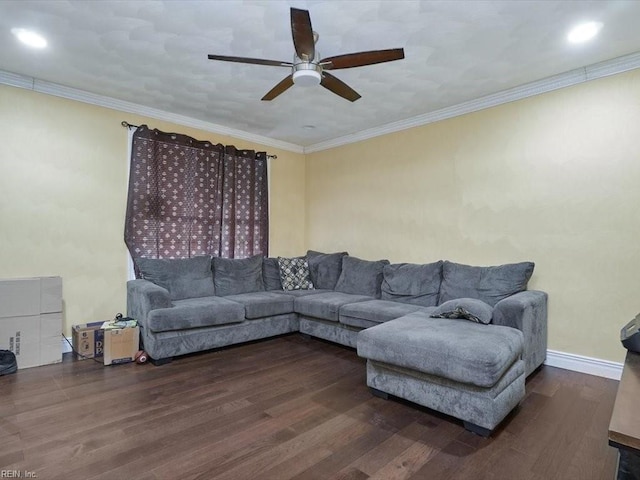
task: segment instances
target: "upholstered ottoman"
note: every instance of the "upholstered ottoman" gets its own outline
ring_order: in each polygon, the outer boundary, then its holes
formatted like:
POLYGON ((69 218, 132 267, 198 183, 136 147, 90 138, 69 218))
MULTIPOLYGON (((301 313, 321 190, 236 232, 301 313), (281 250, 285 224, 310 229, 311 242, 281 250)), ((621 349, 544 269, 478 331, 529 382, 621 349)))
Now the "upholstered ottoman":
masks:
POLYGON ((483 436, 487 436, 525 396, 525 374, 524 363, 521 359, 523 348, 523 334, 518 329, 494 325, 483 325, 464 320, 430 318, 428 313, 417 312, 364 330, 358 334, 357 343, 358 355, 367 359, 367 383, 373 393, 384 398, 390 394, 427 407, 463 420, 465 428, 483 436))

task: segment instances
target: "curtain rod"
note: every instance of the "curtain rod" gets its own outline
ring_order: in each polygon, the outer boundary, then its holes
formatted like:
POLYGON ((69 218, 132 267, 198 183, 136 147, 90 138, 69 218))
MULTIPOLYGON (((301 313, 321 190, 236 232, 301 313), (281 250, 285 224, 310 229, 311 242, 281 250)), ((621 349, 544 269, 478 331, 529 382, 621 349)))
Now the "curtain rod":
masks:
MULTIPOLYGON (((129 129, 132 128, 137 128, 140 126, 131 124, 126 121, 122 121, 121 124, 124 127, 129 129)), ((277 159, 277 155, 271 155, 267 154, 267 158, 270 159, 277 159)))

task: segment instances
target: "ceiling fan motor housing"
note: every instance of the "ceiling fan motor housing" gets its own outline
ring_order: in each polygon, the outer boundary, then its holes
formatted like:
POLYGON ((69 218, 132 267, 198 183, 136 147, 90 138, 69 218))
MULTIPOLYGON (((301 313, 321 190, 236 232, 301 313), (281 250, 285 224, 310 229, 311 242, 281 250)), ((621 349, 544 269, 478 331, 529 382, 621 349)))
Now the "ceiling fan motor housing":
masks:
POLYGON ((297 85, 305 87, 308 86, 315 86, 321 83, 321 79, 322 67, 315 60, 320 56, 316 50, 316 58, 314 58, 312 62, 305 62, 296 56, 294 58, 292 69, 292 74, 293 82, 297 85))

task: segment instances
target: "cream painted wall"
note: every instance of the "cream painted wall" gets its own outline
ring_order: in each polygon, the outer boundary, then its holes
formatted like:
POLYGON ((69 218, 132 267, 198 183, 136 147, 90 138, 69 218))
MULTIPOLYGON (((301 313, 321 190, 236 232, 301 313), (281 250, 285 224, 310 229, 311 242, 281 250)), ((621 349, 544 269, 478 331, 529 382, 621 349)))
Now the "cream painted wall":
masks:
POLYGON ((105 320, 126 309, 126 250, 123 240, 124 217, 126 200, 127 132, 119 123, 124 119, 134 124, 146 123, 153 128, 178 132, 219 143, 235 145, 239 148, 261 150, 279 156, 270 163, 270 237, 271 255, 298 255, 304 248, 304 186, 305 164, 303 155, 108 109, 6 86, 0 88, 0 278, 57 275, 63 276, 65 333, 70 334, 70 325, 92 321, 105 320))
POLYGON ((393 262, 429 262, 441 259, 476 265, 488 265, 531 260, 537 265, 529 287, 549 292, 549 349, 620 362, 625 356, 619 341, 619 329, 640 311, 640 69, 444 121, 313 154, 306 156, 306 247, 323 251, 348 250, 351 254, 367 259, 387 258, 393 262))
POLYGON ((550 292, 550 349, 616 361, 625 355, 617 340, 620 327, 640 310, 635 295, 640 290, 639 207, 640 203, 640 71, 633 71, 457 118, 318 153, 302 155, 103 108, 0 85, 0 277, 60 275, 64 278, 65 330, 68 334, 72 324, 105 319, 125 309, 126 256, 122 239, 126 192, 126 130, 120 126, 121 119, 199 138, 279 155, 271 164, 271 255, 298 255, 307 248, 329 251, 344 249, 365 259, 388 258, 392 261, 428 262, 443 258, 470 264, 487 265, 531 259, 537 264, 530 286, 550 292))

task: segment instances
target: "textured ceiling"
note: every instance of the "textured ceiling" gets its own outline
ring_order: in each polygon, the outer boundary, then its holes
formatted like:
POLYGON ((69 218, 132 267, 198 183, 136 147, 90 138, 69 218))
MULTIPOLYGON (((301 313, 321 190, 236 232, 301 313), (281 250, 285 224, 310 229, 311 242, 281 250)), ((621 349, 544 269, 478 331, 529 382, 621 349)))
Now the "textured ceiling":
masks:
POLYGON ((0 70, 27 76, 299 145, 306 146, 420 115, 591 64, 640 51, 640 1, 394 1, 372 0, 346 1, 148 1, 57 1, 0 0, 0 70), (208 61, 208 53, 291 61, 293 53, 289 15, 289 7, 309 9, 314 30, 320 35, 317 47, 323 57, 366 50, 404 47, 405 60, 334 72, 363 96, 353 104, 320 87, 306 88, 294 86, 272 102, 263 102, 259 99, 290 72, 286 68, 208 61), (576 47, 565 40, 568 28, 584 20, 596 20, 605 24, 597 40, 576 47), (49 45, 45 50, 32 50, 18 43, 9 31, 15 27, 36 29, 48 39, 49 45))

